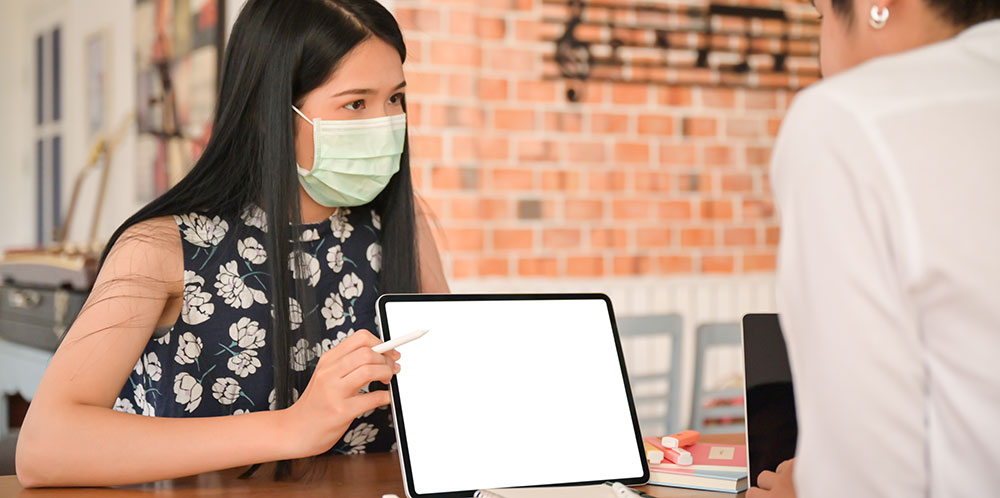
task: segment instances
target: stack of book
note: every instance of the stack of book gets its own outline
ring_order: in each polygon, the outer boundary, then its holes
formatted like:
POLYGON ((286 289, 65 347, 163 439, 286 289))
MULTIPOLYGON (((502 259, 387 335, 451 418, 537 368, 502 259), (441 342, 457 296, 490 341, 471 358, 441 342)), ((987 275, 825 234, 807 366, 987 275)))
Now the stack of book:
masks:
POLYGON ((690 464, 685 464, 688 460, 677 464, 665 458, 661 461, 649 460, 650 476, 649 484, 734 493, 745 491, 748 487, 748 472, 746 446, 706 443, 695 443, 671 448, 664 444, 664 440, 669 438, 648 437, 643 439, 647 455, 676 454, 677 447, 690 454, 690 464))

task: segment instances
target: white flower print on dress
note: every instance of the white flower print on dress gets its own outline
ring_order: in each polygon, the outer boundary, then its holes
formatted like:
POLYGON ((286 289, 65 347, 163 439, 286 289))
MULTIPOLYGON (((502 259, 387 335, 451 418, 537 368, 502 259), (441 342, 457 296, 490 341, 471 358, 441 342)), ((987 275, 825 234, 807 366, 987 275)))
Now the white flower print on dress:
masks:
POLYGON ((155 352, 150 352, 143 357, 143 362, 146 373, 153 382, 157 382, 161 379, 162 367, 160 362, 155 352))
POLYGON ((247 409, 236 409, 235 411, 234 409, 233 415, 238 415, 250 413, 251 412, 247 409))
POLYGON ((362 294, 364 286, 363 282, 356 273, 350 273, 344 276, 344 277, 339 285, 339 292, 345 299, 350 300, 359 296, 362 294))
POLYGON ((321 313, 325 320, 325 325, 328 330, 345 323, 346 319, 342 300, 340 294, 332 293, 326 299, 323 307, 321 313))
POLYGON ((240 256, 245 260, 253 264, 259 265, 266 262, 267 256, 263 246, 253 237, 248 237, 245 239, 239 240, 237 244, 237 249, 240 256))
MULTIPOLYGON (((269 406, 269 410, 277 410, 276 397, 276 393, 275 389, 272 389, 268 397, 269 406)), ((292 391, 292 396, 291 403, 295 403, 298 399, 299 395, 297 389, 293 388, 292 391)))
POLYGON ((194 213, 183 215, 175 215, 175 219, 180 226, 185 240, 194 245, 205 248, 216 246, 223 240, 228 230, 228 223, 217 216, 210 218, 206 216, 194 213))
POLYGON ((137 375, 142 376, 144 372, 143 360, 142 356, 140 356, 133 368, 133 369, 136 374, 137 375))
POLYGON ((300 239, 301 242, 310 242, 315 241, 320 239, 319 234, 317 229, 310 229, 306 230, 301 234, 300 239))
POLYGON ((116 398, 115 403, 112 410, 125 413, 135 414, 137 413, 130 399, 124 398, 116 398))
POLYGON ((289 312, 290 328, 293 330, 297 330, 303 322, 303 314, 301 306, 295 298, 289 298, 289 312))
POLYGON ((212 293, 201 290, 206 281, 194 272, 189 270, 184 270, 184 291, 181 315, 183 322, 192 325, 198 325, 208 320, 213 314, 215 309, 214 304, 210 302, 212 293))
POLYGON ((379 214, 374 210, 371 211, 371 212, 373 227, 378 230, 381 230, 382 226, 381 225, 381 218, 379 214))
MULTIPOLYGON (((302 308, 298 301, 294 298, 289 298, 289 325, 292 330, 297 330, 300 326, 303 320, 302 308)), ((274 318, 275 314, 273 306, 271 309, 271 317, 274 318)))
POLYGON ((356 331, 352 328, 345 333, 343 332, 338 332, 336 337, 332 341, 331 348, 339 345, 342 341, 348 337, 352 336, 356 331))
POLYGON ((169 345, 170 341, 170 337, 173 330, 173 328, 171 328, 167 333, 160 337, 155 339, 154 338, 155 342, 161 345, 169 345))
POLYGON ((239 319, 236 323, 232 324, 229 329, 229 335, 241 348, 256 349, 263 347, 266 334, 265 329, 260 328, 258 322, 246 317, 239 319))
POLYGON ((343 270, 344 262, 344 255, 340 245, 334 245, 329 248, 327 252, 327 262, 330 269, 337 273, 343 270))
POLYGON ((293 273, 293 278, 298 279, 307 279, 310 286, 315 287, 319 281, 320 277, 320 262, 312 255, 303 251, 295 251, 290 255, 289 262, 289 268, 293 273))
POLYGON ((216 294, 223 298, 226 304, 239 309, 248 309, 254 302, 266 305, 268 301, 264 292, 253 288, 249 287, 240 276, 237 262, 233 260, 224 265, 220 265, 218 274, 214 286, 218 289, 216 294))
POLYGON ((184 365, 194 363, 201 353, 203 346, 201 339, 190 332, 186 332, 178 337, 178 348, 174 359, 179 364, 184 365))
POLYGON ((181 372, 175 376, 173 390, 176 396, 175 401, 179 404, 185 405, 184 411, 191 413, 199 406, 202 398, 203 388, 196 378, 186 372, 181 372))
POLYGON ((345 242, 351 235, 354 229, 354 228, 348 221, 348 216, 350 213, 350 209, 340 207, 331 219, 331 225, 332 235, 340 240, 341 243, 345 242))
POLYGON ((212 390, 213 397, 218 400, 221 405, 232 405, 240 396, 242 390, 238 382, 234 379, 229 377, 218 378, 213 385, 212 390))
POLYGON ((136 411, 141 410, 143 415, 148 416, 155 416, 154 408, 146 399, 146 391, 140 383, 134 386, 134 398, 136 402, 136 411))
POLYGON ((365 446, 375 440, 379 430, 373 424, 367 423, 363 423, 349 431, 344 435, 343 440, 347 445, 351 446, 351 449, 347 451, 347 454, 354 454, 365 453, 365 446))
POLYGON ((231 357, 227 363, 227 367, 237 375, 243 378, 255 373, 257 368, 261 367, 261 363, 257 356, 257 351, 253 350, 245 350, 231 357))
POLYGON ((264 211, 259 207, 255 205, 250 205, 245 209, 241 215, 241 218, 246 225, 258 228, 265 233, 268 232, 266 215, 264 211))
POLYGON ((341 331, 337 333, 336 337, 332 339, 326 338, 314 345, 312 349, 315 356, 319 357, 338 345, 345 339, 355 333, 355 329, 351 329, 346 333, 341 331))
POLYGON ((305 338, 301 338, 290 350, 291 358, 291 368, 295 371, 304 371, 309 361, 310 361, 316 357, 313 350, 309 348, 308 342, 305 338))
POLYGON ((333 347, 333 341, 328 338, 324 338, 323 340, 315 344, 312 348, 313 353, 317 358, 321 356, 328 351, 333 347))
POLYGON ((373 271, 378 272, 380 271, 382 259, 382 248, 378 241, 369 245, 366 256, 373 271))

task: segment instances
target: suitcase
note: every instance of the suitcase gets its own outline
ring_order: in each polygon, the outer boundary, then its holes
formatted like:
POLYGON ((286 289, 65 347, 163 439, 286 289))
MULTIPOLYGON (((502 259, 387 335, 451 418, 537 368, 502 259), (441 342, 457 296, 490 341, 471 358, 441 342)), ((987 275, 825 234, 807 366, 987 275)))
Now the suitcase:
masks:
POLYGON ((71 256, 49 253, 26 253, 6 253, 0 263, 0 338, 16 343, 49 351, 55 351, 63 337, 81 310, 93 284, 96 265, 93 257, 71 256))
POLYGON ((0 337, 8 341, 49 351, 55 351, 67 331, 82 308, 88 296, 87 292, 58 288, 32 287, 8 283, 0 287, 0 337))

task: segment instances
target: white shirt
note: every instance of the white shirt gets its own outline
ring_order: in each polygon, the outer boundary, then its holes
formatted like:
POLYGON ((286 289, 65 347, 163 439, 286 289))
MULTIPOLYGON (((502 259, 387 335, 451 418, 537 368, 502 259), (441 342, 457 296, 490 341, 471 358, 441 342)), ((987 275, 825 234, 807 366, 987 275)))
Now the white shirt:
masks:
POLYGON ((800 430, 794 479, 800 497, 979 497, 1000 495, 1000 20, 975 25, 951 40, 870 62, 806 89, 795 100, 783 124, 774 155, 772 177, 783 220, 778 282, 779 307, 792 367, 800 430))

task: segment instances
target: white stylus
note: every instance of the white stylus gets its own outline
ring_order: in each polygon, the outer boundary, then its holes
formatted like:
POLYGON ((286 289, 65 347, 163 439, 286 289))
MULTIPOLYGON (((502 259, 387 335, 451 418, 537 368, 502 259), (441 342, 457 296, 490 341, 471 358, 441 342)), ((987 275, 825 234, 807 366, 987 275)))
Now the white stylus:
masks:
POLYGON ((421 337, 426 334, 429 330, 419 330, 409 334, 396 338, 373 347, 372 350, 377 353, 382 354, 395 349, 404 344, 408 343, 421 337))

